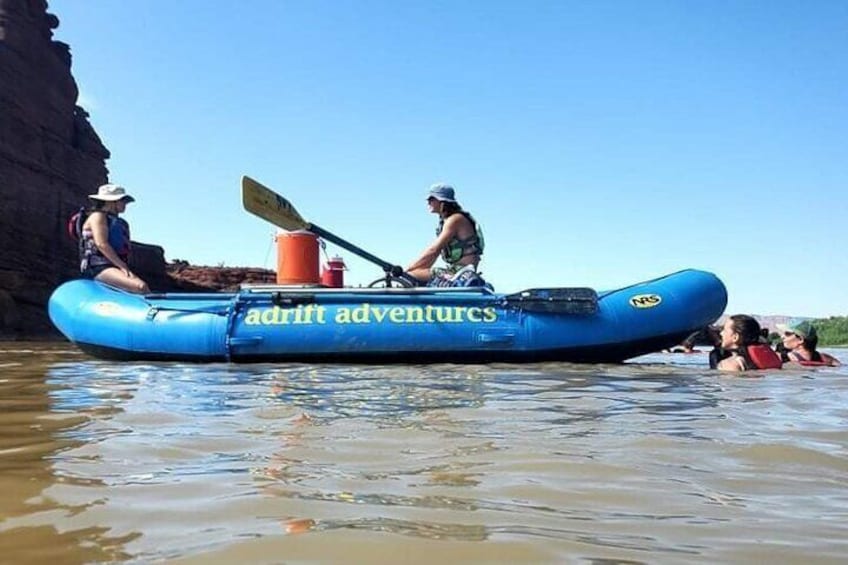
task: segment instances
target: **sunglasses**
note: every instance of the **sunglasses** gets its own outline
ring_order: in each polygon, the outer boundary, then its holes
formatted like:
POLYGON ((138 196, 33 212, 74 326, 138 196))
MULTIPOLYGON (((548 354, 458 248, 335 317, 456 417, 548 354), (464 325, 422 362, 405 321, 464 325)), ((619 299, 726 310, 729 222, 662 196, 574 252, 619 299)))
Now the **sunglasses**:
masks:
POLYGON ((784 337, 790 337, 794 336, 800 338, 800 336, 797 336, 799 335, 793 332, 787 331, 785 332, 784 333, 784 337))

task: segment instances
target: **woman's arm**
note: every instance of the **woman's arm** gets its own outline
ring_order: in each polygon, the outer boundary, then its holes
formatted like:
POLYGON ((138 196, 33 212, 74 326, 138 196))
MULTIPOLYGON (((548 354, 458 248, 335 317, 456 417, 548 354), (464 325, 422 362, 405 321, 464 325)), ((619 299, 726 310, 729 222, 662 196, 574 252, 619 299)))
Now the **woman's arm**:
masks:
POLYGON ((456 234, 459 219, 456 213, 445 221, 442 231, 436 239, 426 248, 422 252, 417 259, 410 264, 406 269, 407 272, 424 268, 429 269, 436 261, 441 251, 456 234))
POLYGON ((822 359, 827 362, 829 366, 837 367, 841 366, 841 362, 836 358, 828 354, 820 352, 822 359))

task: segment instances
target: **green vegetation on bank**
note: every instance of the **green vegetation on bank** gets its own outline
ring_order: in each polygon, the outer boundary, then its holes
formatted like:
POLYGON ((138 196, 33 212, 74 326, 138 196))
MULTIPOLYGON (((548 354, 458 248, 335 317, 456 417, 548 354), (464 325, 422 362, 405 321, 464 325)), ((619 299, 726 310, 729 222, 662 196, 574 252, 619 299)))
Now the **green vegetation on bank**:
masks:
POLYGON ((826 347, 841 346, 848 346, 848 316, 839 316, 816 320, 813 322, 817 329, 819 340, 818 345, 826 347))

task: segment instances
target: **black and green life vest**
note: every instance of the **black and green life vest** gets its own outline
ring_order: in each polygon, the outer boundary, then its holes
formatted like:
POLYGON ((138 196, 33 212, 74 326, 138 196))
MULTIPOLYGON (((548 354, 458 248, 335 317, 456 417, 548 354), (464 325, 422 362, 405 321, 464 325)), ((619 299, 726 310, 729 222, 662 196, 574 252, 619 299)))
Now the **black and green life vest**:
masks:
MULTIPOLYGON (((470 237, 465 239, 461 239, 457 237, 452 238, 441 252, 441 255, 445 262, 451 265, 458 263, 462 258, 471 255, 482 255, 484 248, 484 240, 482 230, 479 225, 467 211, 459 211, 455 213, 461 214, 469 220, 474 228, 475 234, 470 237)), ((444 218, 442 218, 436 231, 437 236, 441 234, 444 224, 444 218)))

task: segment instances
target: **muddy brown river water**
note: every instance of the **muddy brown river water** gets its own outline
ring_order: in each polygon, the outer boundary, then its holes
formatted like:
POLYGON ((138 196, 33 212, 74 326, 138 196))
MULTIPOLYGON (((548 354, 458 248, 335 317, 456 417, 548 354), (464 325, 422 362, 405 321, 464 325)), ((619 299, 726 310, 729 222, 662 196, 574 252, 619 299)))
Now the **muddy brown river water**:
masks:
MULTIPOLYGON (((173 563, 431 563, 448 562, 523 563, 845 563, 848 559, 848 368, 778 371, 753 376, 722 376, 706 369, 706 355, 655 354, 621 365, 452 365, 418 366, 272 365, 111 363, 88 358, 66 343, 0 343, 0 563, 168 562, 173 563)), ((827 350, 848 362, 848 350, 827 350)))

